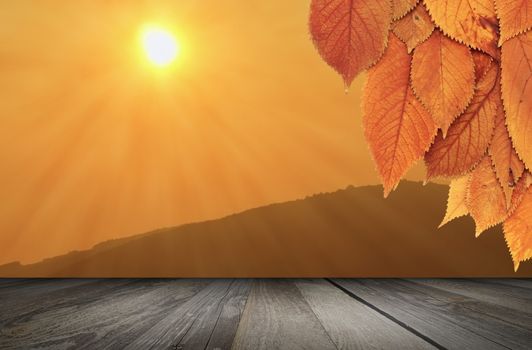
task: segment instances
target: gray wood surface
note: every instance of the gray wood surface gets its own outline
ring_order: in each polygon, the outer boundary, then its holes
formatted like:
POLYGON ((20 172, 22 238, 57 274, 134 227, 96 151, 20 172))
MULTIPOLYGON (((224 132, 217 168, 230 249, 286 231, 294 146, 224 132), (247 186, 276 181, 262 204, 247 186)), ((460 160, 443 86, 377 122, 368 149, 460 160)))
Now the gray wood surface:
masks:
MULTIPOLYGON (((433 340, 440 346, 444 348, 467 348, 500 349, 508 348, 517 349, 529 349, 532 336, 532 325, 528 323, 517 326, 467 306, 468 299, 462 296, 454 297, 448 294, 444 295, 433 288, 430 294, 421 290, 412 284, 406 286, 403 280, 336 280, 337 283, 388 314, 403 323, 409 325, 425 336, 433 340)), ((487 309, 490 305, 485 305, 487 309)))
POLYGON ((532 349, 532 281, 519 279, 332 279, 255 279, 8 279, 0 279, 0 349, 284 349, 428 349, 433 348, 466 349, 532 349))
POLYGON ((334 344, 308 304, 304 300, 298 288, 289 280, 257 280, 254 284, 241 319, 232 349, 323 349, 321 350, 336 349, 334 344))
POLYGON ((474 281, 477 281, 481 283, 494 284, 498 284, 507 285, 513 287, 517 287, 529 289, 532 289, 532 279, 477 279, 474 281))
POLYGON ((526 288, 495 283, 488 283, 480 281, 474 281, 463 279, 458 280, 448 279, 412 279, 411 282, 422 285, 432 287, 455 294, 453 297, 464 296, 481 302, 480 307, 485 309, 485 303, 498 305, 515 310, 532 314, 532 291, 526 288))
MULTIPOLYGON (((532 315, 526 312, 518 312, 514 309, 509 308, 492 303, 485 303, 475 299, 432 287, 406 281, 396 281, 397 285, 404 287, 409 291, 413 289, 417 291, 421 294, 429 295, 434 300, 452 305, 453 315, 458 319, 457 323, 472 331, 496 342, 509 346, 514 349, 529 349, 532 338, 532 328, 525 325, 532 325, 532 315)), ((523 308, 527 302, 523 301, 523 308)))
POLYGON ((167 313, 165 317, 135 340, 128 345, 126 349, 198 349, 211 348, 216 344, 231 344, 238 325, 239 317, 248 293, 250 281, 246 280, 215 280, 183 304, 167 313))
POLYGON ((74 305, 81 303, 87 303, 93 300, 97 300, 106 294, 114 288, 120 287, 133 282, 129 280, 112 280, 104 281, 82 280, 59 280, 54 283, 41 281, 34 283, 24 285, 24 287, 15 287, 11 289, 10 296, 0 296, 0 327, 5 327, 13 323, 21 322, 45 311, 50 311, 63 306, 74 305), (42 282, 42 288, 38 287, 42 282))
POLYGON ((197 293, 204 285, 204 281, 188 281, 184 280, 164 282, 160 281, 111 280, 100 281, 100 285, 88 285, 85 292, 81 291, 69 299, 57 299, 57 305, 52 305, 48 308, 41 308, 39 299, 31 299, 36 311, 15 319, 3 326, 0 332, 0 349, 66 348, 75 349, 92 349, 121 348, 139 335, 145 333, 151 325, 155 323, 171 310, 197 293))
POLYGON ((339 349, 391 349, 395 348, 412 349, 431 349, 434 347, 396 323, 363 304, 358 302, 353 302, 352 298, 325 280, 296 280, 296 285, 300 290, 303 296, 333 341, 339 349))

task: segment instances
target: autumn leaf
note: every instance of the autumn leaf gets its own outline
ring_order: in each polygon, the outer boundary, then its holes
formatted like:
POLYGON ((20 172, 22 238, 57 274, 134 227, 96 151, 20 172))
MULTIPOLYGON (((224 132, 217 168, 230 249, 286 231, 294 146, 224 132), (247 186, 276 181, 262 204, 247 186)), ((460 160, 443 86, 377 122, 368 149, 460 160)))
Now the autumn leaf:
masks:
POLYGON ((472 50, 472 55, 474 64, 475 78, 475 82, 479 82, 483 78, 490 68, 492 64, 495 64, 490 56, 481 52, 476 50, 472 50))
POLYGON ((449 189, 447 204, 446 214, 439 227, 443 226, 454 219, 468 214, 469 211, 466 205, 466 199, 467 191, 470 179, 470 175, 466 175, 455 179, 451 181, 449 189))
POLYGON ((404 16, 416 6, 419 1, 420 0, 392 0, 393 6, 393 19, 396 20, 401 18, 404 16))
POLYGON ((524 173, 525 169, 525 166, 523 162, 518 158, 517 154, 513 148, 512 156, 512 160, 510 166, 511 172, 513 176, 513 179, 514 183, 520 180, 520 179, 524 173))
POLYGON ((392 29, 396 36, 406 44, 409 53, 418 45, 426 40, 434 30, 434 26, 430 17, 423 4, 418 4, 415 9, 399 20, 392 25, 392 29))
POLYGON ((516 209, 523 199, 526 192, 532 183, 532 176, 529 171, 525 171, 522 177, 517 181, 515 186, 512 192, 511 202, 507 213, 511 214, 516 209))
POLYGON ((512 214, 506 219, 503 226, 505 239, 511 254, 515 271, 518 269, 520 262, 532 258, 532 187, 529 187, 522 201, 512 214))
POLYGON ((340 73, 348 87, 357 74, 367 69, 368 75, 362 99, 364 133, 387 195, 394 189, 405 172, 424 154, 428 180, 437 177, 451 177, 446 213, 440 226, 469 213, 475 221, 477 236, 491 226, 504 222, 505 235, 515 266, 532 255, 532 113, 532 0, 398 0, 312 0, 310 20, 311 35, 319 52, 327 63, 340 73))
POLYGON ((355 1, 339 0, 312 0, 310 11, 310 32, 318 51, 325 61, 337 71, 343 77, 346 87, 350 85, 355 76, 375 63, 382 55, 386 47, 392 16, 392 5, 391 0, 359 0, 355 1))
POLYGON ((466 205, 470 214, 474 219, 476 227, 476 236, 478 236, 486 229, 500 223, 506 218, 507 212, 506 200, 502 189, 499 184, 489 158, 486 156, 476 167, 472 173, 466 196, 466 205))
POLYGON ((409 76, 411 60, 405 45, 394 34, 390 34, 389 45, 383 57, 378 64, 369 70, 363 98, 363 122, 366 138, 384 185, 384 191, 385 197, 396 186, 400 179, 416 160, 420 159, 431 143, 436 131, 436 127, 430 115, 414 96, 409 84, 409 76))
POLYGON ((471 170, 483 157, 492 138, 497 110, 497 100, 500 96, 498 91, 499 87, 497 83, 498 67, 494 64, 480 80, 475 94, 471 103, 464 113, 456 119, 449 129, 447 136, 444 139, 442 133, 438 133, 434 143, 425 156, 425 162, 427 166, 427 175, 428 179, 440 176, 460 176, 471 170))
POLYGON ((499 98, 497 104, 497 115, 493 138, 488 150, 499 182, 504 191, 508 208, 512 197, 512 192, 516 182, 521 176, 524 170, 524 165, 513 148, 505 123, 505 117, 502 102, 499 98))
POLYGON ((496 13, 499 19, 500 29, 500 40, 499 44, 503 44, 507 40, 532 28, 532 1, 528 0, 495 0, 496 13))
POLYGON ((475 80, 473 60, 470 49, 444 36, 440 31, 436 30, 432 34, 430 38, 416 48, 413 55, 411 76, 413 89, 416 95, 431 114, 438 127, 442 129, 445 136, 449 127, 455 118, 465 110, 473 97, 475 80))
POLYGON ((501 68, 501 76, 502 94, 508 130, 518 155, 524 161, 525 165, 528 169, 532 169, 532 30, 513 38, 505 42, 502 47, 501 68))
POLYGON ((498 39, 498 22, 492 0, 424 0, 426 6, 432 18, 437 26, 441 28, 443 32, 452 38, 473 48, 479 49, 489 54, 494 57, 498 57, 497 45, 498 39))

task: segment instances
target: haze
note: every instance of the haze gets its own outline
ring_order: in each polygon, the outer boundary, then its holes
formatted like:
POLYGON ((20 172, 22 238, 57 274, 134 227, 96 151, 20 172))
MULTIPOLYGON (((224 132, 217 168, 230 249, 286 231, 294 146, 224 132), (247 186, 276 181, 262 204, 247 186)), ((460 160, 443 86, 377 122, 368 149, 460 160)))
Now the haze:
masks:
MULTIPOLYGON (((50 2, 18 0, 0 3, 0 196, 0 264, 16 260, 26 263, 78 249, 86 249, 99 242, 164 227, 213 218, 270 203, 284 201, 355 185, 376 184, 378 180, 361 129, 360 92, 363 79, 358 79, 346 95, 340 77, 322 62, 309 38, 307 28, 308 0, 244 1, 130 1, 127 6, 121 1, 58 1, 50 2), (137 33, 144 22, 170 25, 180 41, 180 57, 175 66, 161 75, 143 64, 136 45, 137 33)), ((419 166, 407 176, 411 179, 422 179, 423 169, 419 166)))

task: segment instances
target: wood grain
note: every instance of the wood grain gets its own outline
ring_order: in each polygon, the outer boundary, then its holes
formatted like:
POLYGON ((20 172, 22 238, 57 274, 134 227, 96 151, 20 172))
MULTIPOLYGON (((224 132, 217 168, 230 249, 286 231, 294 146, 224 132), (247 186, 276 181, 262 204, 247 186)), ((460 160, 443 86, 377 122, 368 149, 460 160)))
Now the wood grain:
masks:
POLYGON ((330 337, 339 349, 390 349, 394 348, 415 349, 432 349, 433 346, 387 318, 361 303, 356 301, 328 282, 321 280, 297 280, 295 283, 319 320, 323 325, 330 337))
MULTIPOLYGON (((527 348, 526 344, 522 339, 532 339, 532 328, 528 327, 532 324, 532 314, 523 311, 518 313, 515 309, 508 308, 497 303, 479 301, 478 299, 468 297, 437 288, 407 281, 397 281, 398 286, 404 287, 407 290, 414 289, 420 293, 432 296, 430 297, 445 303, 452 304, 453 308, 453 315, 461 318, 462 322, 459 323, 475 332, 495 341, 511 345, 512 348, 527 348)), ((527 301, 523 300, 522 305, 527 305, 527 301)))
POLYGON ((245 349, 318 349, 325 350, 337 348, 330 338, 310 307, 303 298, 299 290, 290 280, 258 280, 254 284, 246 305, 232 348, 236 350, 245 349))
POLYGON ((114 289, 135 283, 131 280, 66 280, 44 281, 39 280, 24 287, 14 287, 12 290, 12 296, 5 296, 0 299, 0 308, 3 312, 0 315, 0 326, 6 327, 13 323, 19 323, 30 319, 35 315, 64 307, 76 305, 84 305, 93 301, 97 301, 106 296, 114 289))
POLYGON ((82 279, 0 280, 0 349, 166 349, 173 350, 196 349, 282 349, 423 349, 434 348, 529 349, 532 337, 531 280, 512 280, 368 279, 283 279, 279 280, 263 279, 82 279))
POLYGON ((493 349, 510 347, 514 349, 529 349, 529 339, 532 339, 532 329, 529 322, 519 326, 510 324, 502 319, 493 317, 479 310, 478 306, 474 308, 467 306, 468 298, 461 297, 452 299, 448 294, 445 298, 435 290, 432 294, 421 291, 417 287, 407 286, 400 280, 383 280, 338 280, 337 282, 374 305, 407 324, 434 340, 443 347, 450 348, 476 348, 493 349))
MULTIPOLYGON (((166 313, 164 318, 155 324, 127 346, 126 349, 189 349, 204 348, 208 345, 211 334, 215 334, 214 330, 218 325, 217 320, 222 320, 220 327, 228 329, 236 329, 238 317, 228 317, 229 308, 225 310, 226 314, 221 318, 224 303, 230 300, 234 303, 241 303, 247 292, 247 288, 243 288, 242 283, 249 285, 250 281, 235 282, 231 280, 215 280, 184 303, 166 313), (234 325, 227 325, 233 321, 234 325)), ((226 343, 232 339, 232 334, 221 334, 217 332, 217 336, 224 336, 230 339, 213 339, 212 343, 226 343)))
MULTIPOLYGON (((502 349, 500 345, 456 324, 453 312, 444 307, 444 310, 434 310, 430 304, 422 299, 428 300, 428 296, 421 296, 421 301, 418 294, 410 295, 385 287, 379 282, 373 283, 373 280, 334 280, 340 285, 392 317, 411 327, 428 338, 432 339, 443 348, 465 348, 502 349)), ((440 301, 435 304, 444 305, 440 301)))
POLYGON ((189 349, 226 349, 230 348, 235 334, 250 290, 251 282, 248 280, 233 280, 225 295, 215 304, 209 305, 203 313, 202 309, 195 319, 193 324, 189 329, 184 337, 177 343, 174 346, 178 348, 189 349))
MULTIPOLYGON (((205 286, 205 281, 190 281, 182 280, 166 282, 148 280, 146 281, 126 280, 125 285, 113 287, 113 281, 102 281, 103 285, 110 284, 111 288, 98 287, 93 292, 87 287, 87 299, 82 293, 69 300, 57 300, 58 306, 53 305, 48 309, 42 309, 37 312, 15 320, 2 328, 0 335, 0 349, 29 349, 42 347, 46 348, 99 349, 122 348, 136 337, 147 332, 150 327, 176 307, 189 299, 205 286)), ((38 305, 40 300, 36 299, 34 303, 38 305)))
POLYGON ((474 280, 477 281, 481 283, 494 284, 492 283, 506 285, 513 287, 517 287, 529 289, 532 289, 532 279, 478 279, 474 280))
MULTIPOLYGON (((532 314, 532 293, 529 289, 506 285, 490 284, 480 281, 474 281, 463 279, 458 280, 448 279, 416 279, 408 281, 418 284, 436 288, 455 294, 460 295, 486 303, 498 305, 518 311, 532 314)), ((480 308, 485 308, 486 304, 480 304, 480 308)))
POLYGON ((2 283, 0 290, 0 301, 15 297, 19 300, 24 300, 37 297, 47 293, 66 288, 70 288, 77 285, 81 285, 90 283, 94 281, 90 279, 24 279, 19 282, 13 281, 9 283, 2 283), (25 293, 22 296, 21 293, 25 293))

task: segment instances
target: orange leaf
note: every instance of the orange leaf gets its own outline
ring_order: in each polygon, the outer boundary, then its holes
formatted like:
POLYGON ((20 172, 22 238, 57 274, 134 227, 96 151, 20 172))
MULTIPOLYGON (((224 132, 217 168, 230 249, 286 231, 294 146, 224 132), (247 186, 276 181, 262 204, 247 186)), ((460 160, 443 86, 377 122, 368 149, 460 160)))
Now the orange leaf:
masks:
POLYGON ((446 139, 440 132, 436 137, 435 142, 425 156, 425 162, 427 166, 427 177, 431 178, 439 176, 457 176, 462 175, 471 170, 482 159, 491 140, 493 133, 497 111, 497 100, 499 96, 497 80, 498 66, 493 64, 484 77, 480 78, 477 89, 472 101, 464 113, 456 119, 450 127, 446 139))
POLYGON ((426 6, 435 23, 442 29, 444 33, 456 40, 472 47, 488 53, 494 57, 498 56, 497 50, 498 32, 498 24, 492 0, 469 0, 465 1, 451 0, 425 0, 426 6))
POLYGON ((466 196, 470 178, 469 174, 458 178, 451 181, 449 189, 447 204, 446 214, 439 227, 441 227, 449 222, 454 219, 468 214, 468 209, 466 205, 466 196))
POLYGON ((411 10, 416 6, 419 1, 420 0, 392 0, 393 6, 393 19, 395 20, 403 17, 404 16, 411 10))
POLYGON ((502 101, 498 99, 496 123, 492 141, 488 150, 498 179, 504 191, 506 200, 509 207, 512 196, 512 193, 516 179, 520 178, 524 170, 524 165, 518 157, 513 147, 505 123, 505 117, 502 105, 502 101))
POLYGON ((364 90, 363 103, 363 123, 367 140, 378 170, 383 182, 385 197, 396 186, 400 179, 412 164, 423 155, 428 148, 436 132, 436 126, 428 113, 414 96, 409 84, 410 59, 405 46, 395 35, 390 34, 389 45, 383 57, 379 63, 368 71, 368 79, 364 90))
POLYGON ((524 161, 525 165, 528 169, 532 169, 532 30, 513 38, 505 42, 502 47, 501 74, 502 95, 506 117, 507 126, 515 148, 520 158, 524 161))
POLYGON ((504 229, 505 238, 511 254, 516 272, 520 263, 532 257, 532 187, 529 187, 522 201, 512 214, 507 218, 503 225, 504 229))
POLYGON ((504 43, 507 40, 532 28, 532 1, 528 0, 495 0, 496 10, 500 23, 500 44, 504 43))
POLYGON ((524 197, 528 188, 529 188, 532 182, 532 176, 529 171, 525 171, 522 176, 516 184, 513 190, 512 195, 511 202, 508 211, 509 214, 513 213, 524 197))
POLYGON ((476 236, 478 236, 486 229, 500 223, 506 218, 507 210, 505 197, 502 189, 499 184, 489 159, 486 155, 471 174, 471 178, 468 189, 466 199, 466 205, 471 215, 475 221, 476 229, 476 236))
POLYGON ((416 95, 431 114, 438 127, 443 130, 444 136, 455 118, 464 111, 472 99, 474 92, 474 68, 472 56, 468 48, 444 36, 440 31, 436 30, 427 41, 421 44, 415 49, 412 62, 412 86, 416 95))
POLYGON ((391 0, 359 0, 355 1, 339 0, 312 0, 310 12, 310 31, 314 42, 320 54, 326 62, 342 75, 346 86, 350 85, 355 76, 375 63, 382 55, 385 49, 392 18, 392 7, 391 0))
POLYGON ((493 63, 493 59, 488 55, 476 50, 472 50, 472 55, 474 64, 475 78, 475 82, 479 82, 482 77, 484 77, 487 72, 493 63))
POLYGON ((393 24, 393 31, 406 45, 407 43, 408 52, 410 52, 418 45, 426 40, 434 30, 434 26, 428 13, 423 5, 419 4, 415 9, 393 24))

